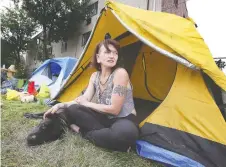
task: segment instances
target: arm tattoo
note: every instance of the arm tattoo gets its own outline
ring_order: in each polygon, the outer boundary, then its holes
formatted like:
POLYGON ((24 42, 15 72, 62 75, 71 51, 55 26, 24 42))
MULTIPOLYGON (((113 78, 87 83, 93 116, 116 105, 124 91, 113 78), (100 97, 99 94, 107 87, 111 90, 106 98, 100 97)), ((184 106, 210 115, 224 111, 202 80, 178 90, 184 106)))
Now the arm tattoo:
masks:
POLYGON ((119 85, 115 86, 113 90, 113 94, 118 94, 120 96, 126 96, 127 91, 127 87, 119 85))

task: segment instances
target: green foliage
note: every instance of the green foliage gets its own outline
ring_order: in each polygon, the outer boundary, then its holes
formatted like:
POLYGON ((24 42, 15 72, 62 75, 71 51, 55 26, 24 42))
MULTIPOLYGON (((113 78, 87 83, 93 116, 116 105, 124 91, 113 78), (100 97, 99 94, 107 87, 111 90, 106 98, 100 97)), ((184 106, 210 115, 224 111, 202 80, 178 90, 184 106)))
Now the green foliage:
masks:
POLYGON ((65 40, 69 37, 74 33, 76 29, 85 18, 86 10, 88 2, 87 0, 83 0, 80 4, 79 0, 63 0, 59 1, 53 0, 23 0, 23 8, 27 11, 28 11, 29 16, 33 18, 38 22, 40 26, 45 26, 47 29, 48 36, 49 42, 53 41, 57 42, 60 40, 65 40))
POLYGON ((17 73, 16 71, 15 77, 18 78, 26 79, 27 77, 27 72, 25 67, 23 63, 20 63, 16 65, 17 73))
POLYGON ((215 62, 220 69, 223 70, 226 66, 226 61, 225 63, 224 59, 220 59, 216 61, 215 62))
POLYGON ((43 47, 43 52, 44 56, 47 60, 48 57, 47 48, 48 43, 68 40, 69 37, 72 36, 78 27, 85 18, 87 5, 88 4, 88 0, 82 0, 80 4, 80 0, 43 0, 23 0, 23 9, 24 9, 28 12, 29 16, 30 17, 37 21, 40 26, 41 26, 43 30, 43 35, 42 33, 43 38, 42 41, 44 46, 43 47))
POLYGON ((2 35, 1 37, 3 42, 2 47, 2 60, 4 60, 4 63, 8 64, 12 63, 12 59, 14 59, 14 63, 16 63, 20 62, 21 58, 21 53, 26 51, 27 47, 27 43, 31 38, 31 37, 35 31, 36 24, 32 19, 27 17, 27 12, 16 5, 16 7, 12 8, 6 8, 6 10, 1 12, 1 31, 2 35))
POLYGON ((12 45, 8 42, 6 40, 2 39, 1 42, 1 64, 5 64, 7 67, 11 65, 12 64, 14 64, 15 56, 13 53, 13 49, 14 50, 12 45))
MULTIPOLYGON (((37 60, 42 61, 44 62, 46 59, 44 53, 43 55, 44 45, 45 44, 41 43, 37 45, 36 46, 36 56, 37 60)), ((51 50, 47 50, 48 58, 52 58, 53 56, 51 52, 49 51, 51 50)))

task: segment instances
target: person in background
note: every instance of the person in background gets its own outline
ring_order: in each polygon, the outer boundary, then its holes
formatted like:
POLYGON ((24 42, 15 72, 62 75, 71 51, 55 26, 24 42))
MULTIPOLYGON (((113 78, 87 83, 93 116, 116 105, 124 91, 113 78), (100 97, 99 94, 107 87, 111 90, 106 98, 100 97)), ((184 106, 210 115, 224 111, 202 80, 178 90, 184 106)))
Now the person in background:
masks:
POLYGON ((7 79, 7 74, 6 69, 1 69, 1 85, 3 82, 4 81, 8 80, 7 79))
POLYGON ((15 68, 15 65, 9 65, 11 66, 7 69, 2 68, 1 71, 1 72, 4 76, 4 73, 6 73, 7 79, 3 81, 2 80, 1 87, 1 94, 5 94, 7 93, 7 89, 11 89, 14 90, 16 88, 18 80, 14 77, 16 72, 17 72, 15 68))

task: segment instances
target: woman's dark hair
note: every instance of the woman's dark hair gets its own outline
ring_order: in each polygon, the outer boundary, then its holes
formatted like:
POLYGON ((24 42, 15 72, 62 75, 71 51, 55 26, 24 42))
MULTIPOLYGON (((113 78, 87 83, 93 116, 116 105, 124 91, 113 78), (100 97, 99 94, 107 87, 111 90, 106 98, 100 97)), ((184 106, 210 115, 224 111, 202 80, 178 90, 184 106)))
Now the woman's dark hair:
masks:
MULTIPOLYGON (((97 45, 94 52, 92 59, 91 66, 95 68, 99 71, 101 70, 101 66, 100 65, 97 61, 97 56, 96 56, 99 52, 102 45, 104 45, 104 47, 108 50, 106 51, 110 51, 109 46, 109 45, 113 45, 114 47, 117 51, 119 54, 120 47, 119 43, 116 41, 112 39, 106 39, 104 40, 98 44, 97 45)), ((117 62, 115 67, 114 68, 114 69, 117 68, 118 64, 118 62, 117 62)))

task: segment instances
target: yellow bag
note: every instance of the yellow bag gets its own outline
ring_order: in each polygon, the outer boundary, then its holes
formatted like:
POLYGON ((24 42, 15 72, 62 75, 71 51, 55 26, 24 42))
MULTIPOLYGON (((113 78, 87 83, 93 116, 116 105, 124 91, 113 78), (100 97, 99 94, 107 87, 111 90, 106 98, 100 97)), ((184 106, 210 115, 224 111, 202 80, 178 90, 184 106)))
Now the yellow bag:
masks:
POLYGON ((47 85, 43 84, 42 84, 40 88, 40 90, 36 97, 43 98, 49 98, 50 96, 50 91, 47 85))
POLYGON ((19 100, 19 98, 20 92, 18 92, 15 90, 7 89, 6 99, 9 100, 19 100))

